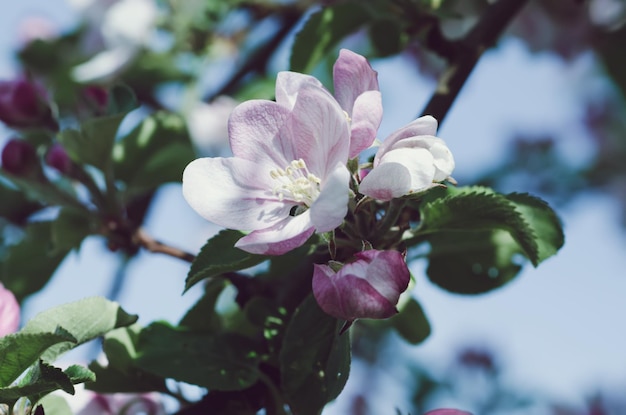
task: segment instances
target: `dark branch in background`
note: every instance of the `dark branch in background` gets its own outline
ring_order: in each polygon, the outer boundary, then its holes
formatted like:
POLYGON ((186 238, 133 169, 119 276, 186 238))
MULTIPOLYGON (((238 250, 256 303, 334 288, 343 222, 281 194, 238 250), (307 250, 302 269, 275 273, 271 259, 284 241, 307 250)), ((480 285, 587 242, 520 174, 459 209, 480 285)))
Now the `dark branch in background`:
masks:
POLYGON ((422 112, 422 115, 433 115, 441 124, 464 84, 484 51, 494 45, 506 27, 529 0, 500 0, 488 8, 478 22, 467 35, 465 39, 459 41, 455 56, 450 60, 450 65, 442 75, 439 81, 436 91, 422 112))
POLYGON ((151 252, 165 254, 185 261, 190 263, 194 261, 195 255, 174 247, 162 243, 154 239, 140 228, 135 233, 133 236, 135 240, 136 244, 151 252))
POLYGON ((256 72, 263 73, 270 58, 278 47, 295 26, 302 14, 294 10, 287 10, 282 16, 282 24, 280 28, 268 42, 251 53, 247 60, 239 69, 234 72, 230 78, 221 88, 205 97, 204 102, 210 102, 218 96, 232 93, 236 87, 248 74, 256 72))

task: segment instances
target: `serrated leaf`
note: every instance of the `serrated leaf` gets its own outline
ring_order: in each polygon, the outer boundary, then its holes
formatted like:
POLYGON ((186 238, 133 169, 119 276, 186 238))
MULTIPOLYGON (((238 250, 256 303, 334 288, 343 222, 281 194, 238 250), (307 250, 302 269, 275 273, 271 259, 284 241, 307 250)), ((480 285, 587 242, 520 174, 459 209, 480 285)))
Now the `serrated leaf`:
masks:
POLYGON ((226 280, 219 278, 213 278, 207 282, 203 296, 190 308, 180 322, 179 326, 195 330, 214 331, 219 330, 222 326, 221 320, 219 315, 215 310, 215 305, 219 296, 227 284, 226 280))
POLYGON ((51 222, 34 222, 27 225, 23 239, 19 243, 7 247, 0 261, 0 280, 7 288, 11 290, 20 302, 27 296, 40 290, 45 285, 65 256, 68 250, 61 250, 53 251, 51 244, 51 232, 52 226, 51 222))
POLYGON ((78 384, 88 382, 92 382, 96 380, 95 373, 86 367, 78 365, 71 365, 62 372, 67 376, 73 384, 78 384))
POLYGON ((303 73, 310 73, 317 63, 341 40, 348 35, 354 32, 368 21, 370 17, 363 3, 359 2, 343 2, 326 7, 310 16, 302 28, 296 35, 292 49, 290 61, 290 70, 303 73))
POLYGON ((518 244, 507 231, 500 230, 492 231, 464 232, 450 232, 433 235, 429 237, 431 249, 427 271, 428 278, 435 284, 448 291, 461 294, 478 294, 490 291, 507 283, 517 276, 522 267, 517 259, 522 253, 518 244))
POLYGON ((282 389, 291 408, 300 415, 319 415, 326 404, 337 397, 345 385, 350 371, 350 347, 349 332, 339 335, 342 324, 334 318, 326 314, 321 309, 311 294, 296 310, 289 323, 285 335, 279 357, 281 374, 282 389))
POLYGON ((0 402, 10 404, 22 397, 27 397, 32 403, 36 402, 45 395, 53 391, 60 389, 69 394, 74 394, 74 387, 69 377, 59 368, 46 364, 40 360, 37 364, 32 367, 26 375, 19 381, 17 385, 0 389, 0 402))
POLYGON ((400 335, 409 343, 415 345, 420 343, 427 339, 431 332, 431 326, 420 304, 415 299, 411 298, 407 303, 402 306, 399 313, 388 320, 389 322, 400 335))
POLYGON ((0 387, 6 387, 14 381, 29 367, 36 362, 45 351, 50 347, 59 343, 72 342, 76 342, 75 338, 65 331, 58 328, 49 332, 39 333, 29 333, 19 332, 0 337, 0 362, 2 363, 0 373, 0 387))
POLYGON ((459 189, 457 193, 423 204, 420 208, 422 222, 415 233, 423 235, 447 232, 474 232, 501 229, 508 231, 519 245, 525 256, 536 266, 539 259, 537 242, 533 231, 520 212, 516 209, 516 205, 502 195, 493 192, 489 189, 480 189, 472 188, 467 190, 459 189))
POLYGON ((137 349, 138 357, 135 362, 139 368, 159 376, 189 383, 215 390, 227 391, 244 389, 256 383, 259 374, 258 365, 261 357, 258 351, 259 346, 249 338, 233 333, 221 333, 197 332, 171 326, 165 323, 158 322, 150 325, 141 332, 137 349))
POLYGON ((557 215, 546 202, 541 199, 528 194, 511 193, 505 197, 514 203, 517 209, 522 215, 525 221, 532 228, 538 248, 537 264, 556 254, 563 245, 565 240, 561 222, 557 215))
POLYGON ((115 144, 114 151, 114 167, 116 179, 126 183, 127 193, 136 194, 150 190, 166 182, 180 182, 184 168, 195 156, 184 121, 179 115, 163 112, 159 112, 146 118, 143 122, 115 144))
POLYGON ((59 324, 76 338, 77 344, 67 342, 58 344, 50 348, 41 356, 44 361, 52 361, 60 355, 74 347, 101 336, 114 329, 132 324, 137 320, 137 316, 128 314, 116 303, 101 297, 90 297, 78 301, 58 306, 38 314, 26 324, 20 333, 44 333, 52 331, 59 324))
POLYGON ((209 240, 203 247, 192 264, 185 283, 185 291, 203 279, 219 275, 226 272, 238 271, 259 264, 267 259, 266 256, 251 254, 233 246, 244 235, 242 232, 233 230, 223 230, 209 240))

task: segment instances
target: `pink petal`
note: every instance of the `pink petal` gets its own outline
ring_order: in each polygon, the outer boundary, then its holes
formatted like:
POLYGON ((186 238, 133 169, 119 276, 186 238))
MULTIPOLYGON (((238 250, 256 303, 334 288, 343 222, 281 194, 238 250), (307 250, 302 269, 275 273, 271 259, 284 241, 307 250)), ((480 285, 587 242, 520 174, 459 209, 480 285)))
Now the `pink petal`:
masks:
POLYGON ((357 98, 363 93, 367 91, 379 91, 377 73, 372 69, 368 61, 362 56, 346 49, 341 49, 337 60, 334 65, 333 70, 334 94, 343 109, 351 116, 353 112, 353 106, 357 98))
POLYGON ((286 121, 291 115, 289 109, 271 101, 263 100, 251 100, 242 103, 234 108, 230 116, 228 128, 231 148, 234 156, 251 161, 263 163, 271 163, 281 168, 285 168, 293 159, 291 154, 286 154, 282 150, 286 147, 291 147, 291 142, 284 143, 289 137, 280 137, 279 132, 286 121))
POLYGON ((356 157, 364 150, 370 147, 375 139, 382 119, 383 111, 380 91, 367 91, 356 98, 351 117, 351 127, 350 150, 349 157, 352 158, 356 157))
POLYGON ((322 83, 316 78, 312 76, 295 72, 284 71, 278 73, 276 83, 276 102, 281 105, 289 109, 294 108, 298 93, 304 85, 308 85, 316 87, 323 88, 322 83))
POLYGON ((265 229, 255 231, 238 240, 235 246, 247 252, 265 255, 281 255, 304 244, 314 232, 308 211, 294 217, 289 216, 281 221, 270 227, 265 229))
POLYGON ((411 175, 408 169, 401 164, 395 163, 384 163, 376 167, 365 176, 359 186, 359 193, 381 201, 387 201, 408 194, 411 186, 411 175))
POLYGON ((7 289, 0 283, 0 337, 16 332, 19 326, 20 318, 20 309, 19 304, 11 291, 7 289))
POLYGON ((338 227, 342 222, 347 213, 350 193, 349 185, 350 175, 349 171, 344 164, 339 163, 321 185, 321 191, 318 197, 312 205, 310 209, 311 219, 318 233, 328 232, 338 227))
POLYGON ((270 166, 236 158, 201 158, 193 161, 186 167, 183 173, 183 196, 192 208, 205 219, 227 228, 241 230, 254 230, 267 228, 289 216, 290 205, 280 201, 271 191, 274 182, 270 175, 270 166))
POLYGON ((436 119, 431 116, 422 116, 405 126, 397 130, 385 139, 378 151, 374 161, 374 166, 376 166, 382 156, 393 147, 394 147, 399 140, 423 135, 434 136, 436 133, 438 123, 436 119))
POLYGON ((372 250, 368 250, 357 253, 353 256, 358 259, 352 264, 362 263, 367 265, 363 272, 356 270, 352 271, 349 263, 343 268, 347 268, 345 272, 348 272, 366 279, 373 288, 393 304, 397 303, 400 294, 408 288, 410 278, 410 274, 403 256, 399 252, 391 250, 387 251, 372 250))

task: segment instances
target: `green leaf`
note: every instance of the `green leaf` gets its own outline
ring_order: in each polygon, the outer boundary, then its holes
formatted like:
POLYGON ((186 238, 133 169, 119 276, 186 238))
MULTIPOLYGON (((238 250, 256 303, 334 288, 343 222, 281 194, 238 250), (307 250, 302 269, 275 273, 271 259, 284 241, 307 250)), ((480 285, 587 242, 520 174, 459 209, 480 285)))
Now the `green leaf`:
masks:
POLYGON ((72 249, 79 248, 82 242, 86 237, 95 232, 96 223, 92 219, 87 212, 80 210, 69 208, 62 208, 57 217, 52 223, 51 232, 51 241, 54 248, 55 252, 66 252, 72 249))
POLYGON ((522 267, 516 257, 521 257, 521 251, 518 244, 507 231, 501 230, 493 231, 459 232, 448 232, 430 236, 429 241, 431 249, 427 274, 431 281, 442 288, 453 293, 468 294, 477 294, 487 292, 508 283, 518 274, 522 267))
POLYGON ((349 332, 340 335, 341 322, 324 313, 320 308, 311 294, 296 310, 287 328, 279 358, 280 364, 282 388, 290 406, 295 412, 301 415, 319 415, 326 404, 337 397, 345 385, 350 371, 350 347, 349 332))
POLYGON ((107 109, 107 114, 113 115, 122 114, 126 114, 138 107, 137 99, 131 88, 130 89, 127 85, 119 84, 112 87, 109 91, 107 109))
POLYGON ((156 375, 205 387, 211 390, 241 390, 253 385, 258 379, 259 372, 257 366, 260 360, 257 344, 249 338, 233 333, 221 333, 197 332, 171 326, 165 323, 158 322, 150 325, 141 332, 137 349, 138 357, 135 362, 140 368, 156 375))
POLYGON ((20 302, 27 296, 43 288, 65 256, 68 251, 52 250, 51 236, 52 228, 51 222, 34 222, 27 225, 23 239, 17 244, 8 246, 0 259, 0 280, 7 288, 11 290, 20 302))
POLYGON ((399 313, 389 319, 389 322, 400 335, 408 342, 415 345, 420 343, 427 339, 431 332, 431 326, 420 304, 412 297, 407 303, 403 305, 399 313))
POLYGON ((43 353, 50 347, 60 343, 71 342, 75 343, 76 339, 66 331, 57 327, 56 329, 50 332, 40 333, 29 333, 19 332, 0 337, 0 362, 2 362, 0 373, 0 387, 6 387, 14 381, 29 367, 38 360, 43 353))
POLYGON ((195 330, 216 331, 223 327, 219 314, 215 312, 215 305, 219 296, 227 284, 226 280, 219 278, 213 278, 206 283, 204 294, 185 315, 180 321, 179 326, 195 330))
POLYGON ((77 365, 72 365, 63 371, 69 378, 72 384, 78 384, 88 382, 94 382, 96 379, 94 372, 83 366, 77 365))
POLYGON ((397 19, 386 18, 384 19, 379 19, 373 22, 369 29, 369 33, 372 43, 376 50, 378 56, 384 57, 394 55, 401 52, 403 50, 407 40, 407 35, 403 32, 403 28, 397 19))
POLYGON ((46 364, 40 360, 38 363, 31 368, 24 378, 19 381, 17 385, 5 388, 0 388, 0 402, 10 404, 22 397, 27 397, 32 402, 36 402, 45 395, 55 390, 60 389, 72 395, 74 394, 74 387, 69 377, 59 368, 46 364))
POLYGON ((41 333, 52 332, 59 325, 68 331, 76 339, 77 343, 66 342, 58 344, 48 349, 41 357, 46 361, 52 361, 67 350, 103 335, 116 328, 130 325, 137 320, 137 316, 128 314, 116 303, 101 297, 90 297, 78 301, 58 306, 38 314, 26 324, 20 333, 41 333))
POLYGON ((18 224, 24 223, 27 218, 33 213, 41 209, 43 205, 26 197, 24 193, 9 187, 0 179, 0 200, 2 201, 0 204, 0 216, 9 220, 10 222, 18 224))
POLYGON ((502 195, 494 193, 491 189, 474 187, 465 189, 457 189, 454 194, 433 201, 429 203, 423 203, 420 209, 422 221, 415 234, 430 235, 443 232, 474 232, 501 229, 508 231, 522 249, 523 254, 536 266, 539 259, 538 247, 535 234, 520 212, 516 209, 516 205, 502 195))
POLYGON ((196 157, 188 135, 184 121, 179 115, 164 112, 159 112, 146 118, 143 122, 115 144, 113 153, 115 177, 127 184, 127 193, 138 194, 155 188, 164 183, 171 182, 180 182, 182 178, 182 173, 186 165, 196 157))
POLYGON ((52 394, 48 394, 39 401, 39 405, 43 406, 45 415, 73 415, 73 411, 67 402, 63 397, 56 395, 52 394))
POLYGON ((113 147, 118 129, 126 114, 122 113, 118 114, 89 119, 81 123, 80 130, 74 130, 70 129, 64 130, 58 135, 58 139, 64 147, 71 159, 80 164, 88 164, 96 167, 104 171, 110 162, 113 147))
POLYGON ((517 211, 521 213, 525 221, 532 228, 538 248, 537 264, 541 262, 557 253, 564 243, 564 236, 561 222, 557 215, 549 206, 546 202, 536 197, 526 194, 513 193, 506 195, 506 198, 514 203, 517 211))
POLYGON ((219 275, 226 272, 231 272, 241 270, 258 264, 266 260, 266 256, 251 254, 233 246, 244 235, 241 231, 227 230, 223 230, 209 240, 203 247, 192 264, 185 283, 185 291, 203 279, 219 275))
POLYGON ((290 59, 290 70, 297 72, 310 73, 313 69, 338 42, 348 35, 354 32, 367 22, 370 17, 363 3, 359 2, 342 2, 325 8, 311 15, 295 38, 290 59))
POLYGON ((105 366, 96 361, 92 362, 88 367, 96 374, 96 381, 85 385, 88 389, 103 393, 114 393, 118 392, 135 393, 154 391, 167 391, 164 378, 146 372, 135 366, 134 361, 137 357, 136 348, 141 327, 137 325, 114 330, 106 335, 103 344, 103 348, 109 365, 105 366))

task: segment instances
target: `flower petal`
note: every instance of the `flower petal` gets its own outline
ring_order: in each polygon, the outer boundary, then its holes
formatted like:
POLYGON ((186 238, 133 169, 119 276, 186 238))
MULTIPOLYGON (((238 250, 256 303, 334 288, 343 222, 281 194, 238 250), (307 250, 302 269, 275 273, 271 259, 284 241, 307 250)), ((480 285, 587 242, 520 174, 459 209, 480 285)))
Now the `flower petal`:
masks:
POLYGON ((281 105, 289 109, 294 108, 298 93, 304 85, 310 85, 316 87, 323 88, 322 83, 316 78, 310 75, 287 71, 278 72, 276 83, 276 102, 281 105))
POLYGON ((377 152, 374 162, 374 168, 378 163, 380 158, 388 151, 395 146, 398 141, 406 138, 425 135, 434 136, 436 133, 438 122, 433 116, 422 116, 405 126, 397 130, 387 137, 377 152))
POLYGON ((411 175, 408 169, 404 165, 397 163, 384 163, 376 167, 364 177, 359 186, 359 193, 381 201, 388 201, 394 198, 400 197, 409 193, 411 186, 411 175))
POLYGON ((339 163, 321 185, 321 192, 310 208, 311 219, 316 231, 321 233, 330 231, 338 227, 342 222, 347 213, 350 193, 349 185, 350 173, 345 164, 339 163))
POLYGON ((183 175, 183 195, 190 206, 204 218, 226 228, 241 230, 254 230, 267 228, 289 216, 290 205, 280 201, 271 191, 273 185, 268 166, 237 158, 221 158, 202 158, 192 161, 185 169, 183 175))
POLYGON ((384 164, 393 163, 403 165, 408 171, 411 177, 410 192, 414 192, 426 189, 432 186, 435 173, 434 159, 429 150, 421 148, 402 148, 400 149, 394 149, 384 155, 379 166, 374 168, 373 172, 384 164))
POLYGON ((382 119, 383 112, 381 95, 379 91, 366 91, 355 99, 351 117, 351 127, 350 148, 349 157, 353 158, 357 156, 364 150, 370 147, 375 139, 382 119))
POLYGON ((282 151, 286 146, 291 148, 290 142, 282 143, 290 137, 280 137, 279 132, 287 119, 291 116, 291 112, 286 108, 274 102, 265 100, 250 100, 243 103, 234 108, 230 116, 228 128, 231 148, 234 156, 251 161, 271 163, 280 168, 284 168, 293 160, 292 155, 282 151))
POLYGON ((362 56, 346 49, 341 49, 337 60, 334 65, 333 70, 334 94, 341 107, 352 116, 353 112, 353 107, 357 98, 363 93, 367 91, 378 91, 379 87, 377 78, 377 74, 371 67, 368 61, 362 56))
POLYGON ((256 254, 269 255, 281 255, 304 244, 314 232, 314 231, 308 211, 294 217, 289 216, 281 221, 270 227, 262 230, 258 230, 251 233, 238 240, 235 246, 245 251, 256 254))
POLYGON ((11 291, 7 289, 0 283, 0 337, 13 333, 18 330, 20 319, 20 307, 15 297, 11 291))

